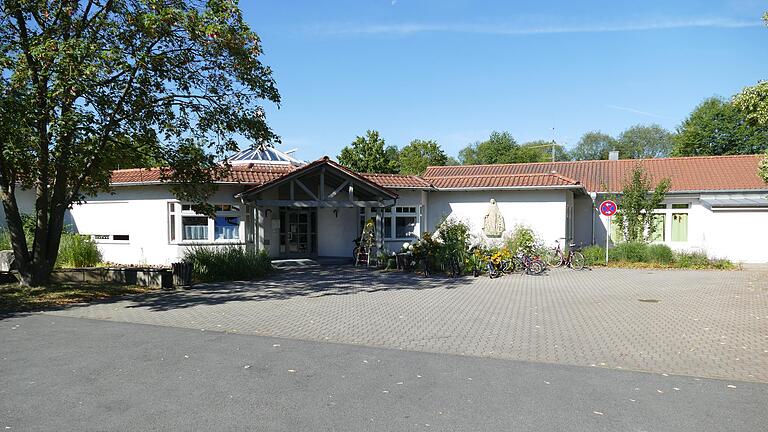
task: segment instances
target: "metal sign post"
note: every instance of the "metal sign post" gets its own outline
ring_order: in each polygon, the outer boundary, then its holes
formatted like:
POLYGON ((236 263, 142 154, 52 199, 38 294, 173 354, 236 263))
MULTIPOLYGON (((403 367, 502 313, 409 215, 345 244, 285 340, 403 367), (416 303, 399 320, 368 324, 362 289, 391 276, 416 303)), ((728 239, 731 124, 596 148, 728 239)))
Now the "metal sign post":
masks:
POLYGON ((608 250, 609 246, 609 241, 611 230, 611 228, 612 216, 608 216, 608 225, 606 237, 605 254, 605 262, 606 266, 608 264, 609 256, 608 250))
POLYGON ((599 208, 602 215, 608 217, 608 222, 606 236, 605 259, 606 266, 608 263, 608 254, 609 242, 611 231, 612 216, 617 212, 618 208, 617 204, 611 200, 606 200, 601 203, 599 208))

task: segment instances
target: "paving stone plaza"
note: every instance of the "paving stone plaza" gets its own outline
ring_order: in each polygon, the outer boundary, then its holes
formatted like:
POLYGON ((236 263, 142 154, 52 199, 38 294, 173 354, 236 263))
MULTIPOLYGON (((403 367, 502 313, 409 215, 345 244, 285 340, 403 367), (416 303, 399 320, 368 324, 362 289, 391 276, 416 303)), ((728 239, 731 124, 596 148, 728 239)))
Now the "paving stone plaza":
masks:
POLYGON ((464 277, 457 279, 378 271, 342 266, 282 270, 276 275, 263 281, 199 285, 190 290, 169 292, 50 312, 55 315, 197 329, 372 346, 397 349, 674 374, 768 382, 768 272, 763 270, 717 271, 600 269, 578 271, 555 269, 542 276, 511 275, 498 279, 464 277))

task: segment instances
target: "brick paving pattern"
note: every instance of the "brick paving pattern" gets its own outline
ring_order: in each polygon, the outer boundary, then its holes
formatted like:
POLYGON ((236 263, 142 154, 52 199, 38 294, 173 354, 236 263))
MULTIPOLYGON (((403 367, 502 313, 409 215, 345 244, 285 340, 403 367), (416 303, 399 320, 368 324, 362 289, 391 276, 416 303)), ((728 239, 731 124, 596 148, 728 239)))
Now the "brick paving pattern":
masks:
POLYGON ((768 271, 701 271, 602 269, 579 271, 556 269, 543 276, 510 275, 493 281, 486 277, 451 279, 442 277, 426 278, 414 274, 386 273, 346 267, 327 267, 285 271, 264 281, 201 285, 187 291, 166 293, 56 311, 48 314, 96 319, 355 344, 399 349, 676 374, 768 382, 768 271))

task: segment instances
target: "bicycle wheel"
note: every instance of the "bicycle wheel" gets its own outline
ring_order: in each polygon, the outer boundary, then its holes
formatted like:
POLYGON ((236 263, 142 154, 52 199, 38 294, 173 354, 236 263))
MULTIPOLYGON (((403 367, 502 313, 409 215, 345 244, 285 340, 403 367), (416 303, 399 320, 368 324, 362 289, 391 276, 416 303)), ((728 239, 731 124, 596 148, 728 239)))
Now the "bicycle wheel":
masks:
POLYGON ((546 260, 546 264, 551 267, 559 267, 563 265, 564 261, 563 253, 558 248, 557 250, 553 250, 549 252, 545 258, 546 260))
POLYGON ((585 259, 582 253, 578 252, 573 252, 572 256, 571 257, 570 264, 571 268, 576 270, 580 270, 584 268, 585 260, 585 259))
POLYGON ((530 264, 527 269, 528 273, 531 274, 537 275, 541 274, 544 270, 544 265, 541 261, 535 260, 530 263, 530 264))
POLYGON ((489 278, 493 279, 499 276, 497 271, 494 265, 490 262, 487 265, 488 275, 489 273, 489 278))

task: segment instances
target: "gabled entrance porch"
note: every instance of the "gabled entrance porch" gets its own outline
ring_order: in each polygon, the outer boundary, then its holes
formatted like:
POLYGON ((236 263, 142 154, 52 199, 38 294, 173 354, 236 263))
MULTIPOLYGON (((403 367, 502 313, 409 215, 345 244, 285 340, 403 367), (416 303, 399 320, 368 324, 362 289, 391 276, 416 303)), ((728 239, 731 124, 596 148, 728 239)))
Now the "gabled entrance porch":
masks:
MULTIPOLYGON (((246 206, 248 212, 253 214, 253 223, 251 227, 253 243, 248 243, 258 250, 268 251, 269 255, 278 258, 352 257, 354 242, 361 230, 359 208, 368 208, 378 227, 382 225, 383 210, 395 204, 397 194, 376 184, 328 159, 323 158, 283 176, 237 195, 246 206)), ((382 232, 376 229, 376 246, 382 245, 382 232)))

